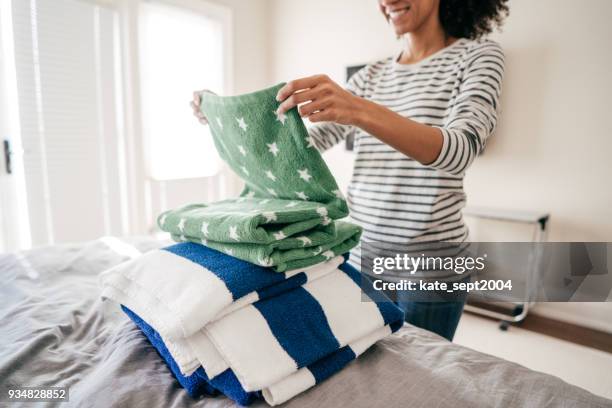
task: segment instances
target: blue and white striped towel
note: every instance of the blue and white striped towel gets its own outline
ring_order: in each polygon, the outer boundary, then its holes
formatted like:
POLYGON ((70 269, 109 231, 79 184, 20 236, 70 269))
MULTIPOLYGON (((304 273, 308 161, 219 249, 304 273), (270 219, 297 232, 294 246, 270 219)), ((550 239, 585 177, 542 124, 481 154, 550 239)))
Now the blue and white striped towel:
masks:
POLYGON ((99 279, 103 289, 102 296, 124 305, 142 317, 166 340, 182 373, 188 375, 194 372, 200 365, 198 355, 206 356, 209 351, 201 343, 187 344, 187 340, 191 338, 209 323, 258 300, 267 298, 315 280, 332 272, 344 261, 341 255, 326 262, 301 270, 295 270, 282 273, 244 261, 195 243, 180 243, 163 249, 151 251, 139 257, 119 265, 101 274, 99 279))
MULTIPOLYGON (((355 357, 374 343, 400 327, 403 322, 403 313, 390 302, 376 303, 363 300, 359 284, 360 274, 347 264, 338 265, 342 259, 320 266, 315 279, 306 279, 309 271, 303 271, 305 283, 289 290, 277 291, 274 286, 284 286, 291 276, 266 287, 266 291, 274 294, 252 302, 240 300, 254 292, 246 285, 242 290, 246 295, 237 299, 241 307, 230 304, 231 312, 212 318, 190 334, 176 336, 168 327, 195 327, 184 312, 171 314, 183 308, 181 303, 152 306, 161 300, 181 299, 182 286, 173 281, 178 278, 171 265, 189 262, 199 265, 201 275, 205 270, 224 282, 235 282, 233 276, 242 274, 241 269, 210 271, 223 263, 210 264, 200 256, 205 250, 208 255, 227 257, 233 262, 242 262, 195 244, 178 244, 167 252, 180 261, 167 259, 163 266, 165 272, 156 274, 151 279, 162 279, 166 282, 149 283, 147 288, 142 285, 131 285, 135 276, 141 275, 138 264, 117 270, 101 279, 105 288, 103 296, 111 298, 127 306, 159 333, 172 357, 176 362, 195 355, 196 365, 191 372, 181 369, 182 374, 189 375, 201 366, 209 378, 214 378, 230 369, 246 392, 260 391, 270 405, 281 403, 316 384, 318 375, 309 368, 347 346, 355 357), (159 319, 156 310, 166 309, 163 319, 159 319)), ((202 287, 202 279, 193 274, 191 278, 204 290, 204 296, 213 296, 221 287, 207 279, 202 287)), ((201 323, 203 315, 218 316, 220 312, 210 313, 198 312, 194 313, 201 323)), ((149 262, 146 268, 155 266, 149 262)))

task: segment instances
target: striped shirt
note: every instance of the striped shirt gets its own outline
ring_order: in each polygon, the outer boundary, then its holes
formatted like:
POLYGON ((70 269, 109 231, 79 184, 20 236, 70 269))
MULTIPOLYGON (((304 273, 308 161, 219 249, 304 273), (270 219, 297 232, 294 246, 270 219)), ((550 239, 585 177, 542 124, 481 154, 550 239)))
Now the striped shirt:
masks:
MULTIPOLYGON (((501 47, 491 40, 460 40, 415 64, 400 64, 392 57, 365 66, 350 79, 347 89, 354 94, 382 105, 405 117, 440 129, 443 136, 443 146, 437 159, 429 165, 423 165, 356 127, 327 122, 310 127, 309 132, 317 147, 323 151, 351 135, 355 138, 355 163, 347 195, 352 221, 363 227, 362 241, 407 245, 416 243, 449 241, 462 242, 468 239, 468 230, 461 214, 466 201, 463 185, 464 174, 476 156, 482 152, 488 139, 495 129, 504 68, 504 56, 501 47)), ((358 259, 358 248, 352 257, 358 259)))

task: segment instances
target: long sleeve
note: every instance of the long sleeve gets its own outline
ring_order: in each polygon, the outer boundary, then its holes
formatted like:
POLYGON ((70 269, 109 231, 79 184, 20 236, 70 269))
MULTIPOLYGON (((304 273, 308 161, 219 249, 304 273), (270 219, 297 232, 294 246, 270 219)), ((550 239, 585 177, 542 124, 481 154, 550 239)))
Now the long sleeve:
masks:
POLYGON ((309 136, 313 145, 321 152, 329 149, 347 138, 348 135, 355 131, 354 126, 342 125, 332 122, 324 122, 311 126, 308 130, 309 136))
POLYGON ((467 60, 463 79, 460 84, 455 101, 445 124, 438 127, 441 131, 443 136, 443 146, 437 159, 429 166, 454 175, 462 175, 470 165, 476 156, 482 152, 488 139, 492 134, 496 126, 499 102, 501 92, 504 68, 504 53, 497 43, 487 42, 472 50, 473 55, 467 60))

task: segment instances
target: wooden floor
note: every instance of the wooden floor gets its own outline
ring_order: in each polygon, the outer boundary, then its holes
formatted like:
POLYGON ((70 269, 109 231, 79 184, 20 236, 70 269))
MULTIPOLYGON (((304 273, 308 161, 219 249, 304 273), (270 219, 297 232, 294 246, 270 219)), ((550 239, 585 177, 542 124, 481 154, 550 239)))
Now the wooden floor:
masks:
POLYGON ((535 332, 588 347, 607 352, 612 354, 612 334, 552 319, 534 314, 530 314, 526 318, 519 326, 523 329, 535 332))
MULTIPOLYGON (((522 322, 513 325, 524 329, 570 342, 610 353, 612 353, 612 333, 600 331, 534 314, 530 313, 522 322)), ((476 306, 503 313, 508 314, 508 308, 504 308, 504 306, 492 304, 478 304, 477 302, 476 306)))

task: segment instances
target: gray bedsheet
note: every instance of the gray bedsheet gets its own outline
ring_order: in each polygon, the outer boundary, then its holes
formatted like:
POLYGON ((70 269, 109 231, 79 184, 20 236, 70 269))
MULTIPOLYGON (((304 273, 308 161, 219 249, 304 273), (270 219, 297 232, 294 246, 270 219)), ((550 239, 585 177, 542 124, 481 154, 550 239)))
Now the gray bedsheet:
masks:
MULTIPOLYGON (((234 407, 233 403, 224 397, 192 399, 181 389, 155 351, 115 305, 103 303, 98 298, 97 273, 127 258, 100 240, 85 244, 45 247, 19 254, 0 254, 0 388, 9 384, 25 386, 66 386, 70 388, 70 401, 58 406, 99 407, 119 406, 140 407, 234 407)), ((601 398, 552 376, 536 372, 513 363, 456 345, 428 332, 406 325, 401 331, 376 345, 344 370, 327 381, 286 403, 286 407, 590 407, 612 407, 612 401, 601 398)), ((128 241, 142 251, 161 245, 150 239, 134 239, 128 241)))

